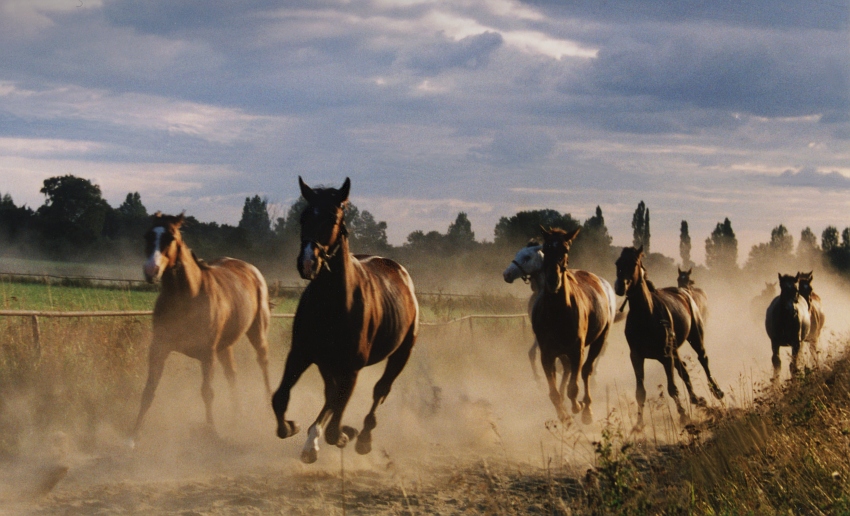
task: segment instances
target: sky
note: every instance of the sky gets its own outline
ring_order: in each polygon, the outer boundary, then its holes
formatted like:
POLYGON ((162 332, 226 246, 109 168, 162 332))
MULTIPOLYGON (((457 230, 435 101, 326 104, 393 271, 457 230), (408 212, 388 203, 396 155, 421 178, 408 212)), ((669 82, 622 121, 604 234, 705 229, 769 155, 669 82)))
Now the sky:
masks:
POLYGON ((616 245, 632 244, 631 216, 640 200, 649 208, 653 250, 678 259, 679 227, 687 219, 696 262, 704 260, 704 239, 727 216, 738 237, 741 263, 752 245, 769 240, 771 228, 784 223, 796 240, 807 225, 819 236, 825 226, 850 227, 850 1, 828 0, 552 0, 320 0, 213 2, 206 0, 0 0, 0 191, 34 208, 43 204, 42 181, 48 177, 71 174, 94 181, 116 208, 128 193, 138 191, 148 211, 185 212, 201 220, 237 224, 246 196, 266 197, 275 216, 282 216, 298 196, 298 175, 311 185, 338 186, 350 176, 352 203, 388 223, 389 242, 400 246, 412 230, 445 231, 460 211, 467 212, 478 240, 491 240, 498 218, 524 210, 551 208, 585 221, 599 204, 616 245))

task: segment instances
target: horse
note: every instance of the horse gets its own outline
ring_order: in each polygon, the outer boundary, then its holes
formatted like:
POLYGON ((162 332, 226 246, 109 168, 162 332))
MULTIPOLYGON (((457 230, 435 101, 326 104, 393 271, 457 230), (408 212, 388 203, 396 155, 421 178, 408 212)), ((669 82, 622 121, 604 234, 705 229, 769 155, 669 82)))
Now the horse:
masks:
POLYGON ((157 212, 152 218, 152 225, 145 235, 147 260, 143 268, 146 279, 149 283, 161 282, 161 289, 153 309, 153 336, 149 352, 148 376, 142 395, 140 408, 133 432, 133 440, 137 439, 145 415, 151 404, 169 353, 176 351, 200 361, 202 373, 201 395, 205 405, 207 428, 215 433, 212 410, 213 392, 211 385, 216 357, 221 362, 235 403, 236 372, 232 346, 244 334, 255 349, 267 392, 271 396, 268 368, 268 350, 267 335, 270 318, 270 307, 268 289, 265 279, 257 268, 243 261, 231 258, 220 258, 209 263, 197 258, 183 240, 180 229, 185 220, 184 215, 170 216, 157 212))
POLYGON ((563 395, 556 385, 556 359, 561 358, 564 368, 562 383, 568 378, 567 396, 570 400, 573 414, 581 411, 583 424, 592 423, 591 399, 588 382, 596 359, 602 350, 616 315, 616 301, 613 290, 608 282, 587 271, 567 268, 569 249, 581 228, 568 232, 557 228, 543 229, 544 237, 543 252, 543 286, 534 303, 531 315, 532 327, 540 347, 541 363, 549 388, 549 395, 561 422, 569 417, 563 403, 563 395), (584 385, 584 397, 581 404, 577 403, 578 389, 578 373, 580 366, 584 385))
POLYGON ((792 377, 796 374, 798 354, 802 342, 806 341, 810 330, 811 318, 808 304, 804 296, 800 295, 798 284, 800 273, 794 276, 778 273, 780 294, 774 298, 766 310, 765 319, 765 328, 770 339, 772 348, 773 380, 778 380, 781 366, 781 361, 779 357, 779 347, 784 346, 790 346, 792 354, 790 369, 792 377))
MULTIPOLYGON (((521 279, 530 285, 532 292, 527 304, 527 311, 530 317, 535 302, 543 287, 543 259, 542 246, 537 240, 530 240, 527 245, 519 250, 512 261, 503 272, 503 277, 506 282, 511 283, 517 279, 521 279)), ((528 356, 535 379, 539 380, 536 363, 539 344, 535 339, 528 351, 528 356)))
POLYGON ((687 289, 699 309, 703 324, 707 324, 708 314, 708 303, 707 296, 704 290, 695 286, 695 282, 691 278, 693 268, 689 268, 686 272, 677 267, 678 272, 677 281, 678 288, 687 289))
POLYGON ((776 295, 776 291, 777 283, 765 282, 765 287, 759 295, 754 297, 750 302, 750 312, 751 316, 754 321, 759 321, 763 318, 766 307, 770 304, 776 295))
POLYGON ((814 357, 817 358, 817 346, 820 334, 823 328, 825 319, 820 296, 813 291, 811 284, 813 280, 813 270, 807 273, 799 272, 799 292, 806 300, 809 306, 810 318, 810 328, 805 341, 810 344, 810 349, 814 357))
POLYGON ((711 393, 716 399, 722 399, 723 393, 710 373, 709 363, 704 344, 704 324, 700 311, 689 290, 677 288, 656 289, 647 278, 642 262, 643 251, 642 247, 625 247, 616 262, 617 279, 615 283, 616 295, 625 295, 630 308, 626 321, 625 335, 630 348, 630 356, 636 379, 636 397, 638 405, 638 419, 636 428, 643 428, 643 409, 646 398, 646 391, 644 387, 644 360, 649 359, 659 360, 665 369, 668 393, 675 402, 682 424, 688 420, 685 410, 679 398, 673 375, 674 366, 685 384, 691 403, 698 406, 705 406, 705 399, 695 395, 688 373, 678 354, 678 350, 685 340, 689 341, 706 373, 711 393))
POLYGON ((371 451, 372 431, 377 425, 375 410, 387 398, 393 383, 408 361, 419 330, 419 308, 411 278, 405 268, 393 261, 382 257, 350 254, 348 233, 344 220, 344 211, 350 191, 350 180, 346 178, 341 188, 311 188, 299 177, 301 194, 307 203, 300 219, 301 243, 297 266, 300 276, 310 282, 301 296, 293 322, 292 341, 281 382, 271 401, 278 425, 277 434, 282 440, 298 433, 300 427, 293 421, 285 419, 292 388, 309 365, 316 364, 324 381, 325 403, 309 430, 301 456, 302 462, 311 463, 317 460, 320 440, 323 434, 328 443, 341 448, 356 437, 356 452, 364 455, 371 451), (361 368, 386 360, 386 369, 374 387, 371 408, 359 433, 352 427, 340 424, 361 368))

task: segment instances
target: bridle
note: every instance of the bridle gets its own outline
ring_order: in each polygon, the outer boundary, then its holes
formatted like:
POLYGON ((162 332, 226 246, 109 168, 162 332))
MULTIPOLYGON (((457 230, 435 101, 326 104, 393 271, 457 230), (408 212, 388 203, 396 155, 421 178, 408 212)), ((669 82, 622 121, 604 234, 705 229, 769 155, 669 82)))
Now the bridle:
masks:
POLYGON ((318 251, 319 258, 323 261, 321 267, 330 272, 329 261, 335 257, 342 247, 342 238, 348 236, 348 231, 342 216, 336 225, 340 228, 336 239, 333 244, 324 245, 313 239, 302 239, 302 250, 305 244, 312 244, 318 251))

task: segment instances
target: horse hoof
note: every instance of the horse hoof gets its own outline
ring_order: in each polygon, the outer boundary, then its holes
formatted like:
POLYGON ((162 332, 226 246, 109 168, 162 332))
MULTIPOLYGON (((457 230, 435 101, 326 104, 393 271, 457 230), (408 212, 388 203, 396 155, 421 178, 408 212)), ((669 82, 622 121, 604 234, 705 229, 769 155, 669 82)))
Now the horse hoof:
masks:
POLYGON ((284 439, 292 436, 296 434, 300 431, 300 426, 293 421, 288 421, 288 420, 280 423, 278 427, 277 434, 279 438, 284 439))
POLYGON ((314 449, 307 450, 303 450, 301 456, 301 461, 306 464, 311 464, 316 462, 318 458, 318 451, 314 449))
POLYGON ((362 439, 358 439, 356 443, 355 449, 358 454, 363 455, 370 453, 372 448, 371 441, 367 441, 362 439))
POLYGON ((723 399, 724 395, 723 391, 719 388, 715 386, 712 390, 712 392, 716 399, 720 400, 723 399))
POLYGON ((346 436, 347 436, 349 440, 353 440, 354 439, 358 436, 359 432, 354 428, 350 426, 342 426, 341 429, 342 433, 346 436))
POLYGON ((582 422, 587 425, 591 424, 593 421, 593 416, 592 411, 588 408, 583 411, 582 416, 582 422))
POLYGON ((691 403, 696 406, 701 407, 706 407, 707 403, 705 399, 701 397, 695 397, 691 399, 691 403))

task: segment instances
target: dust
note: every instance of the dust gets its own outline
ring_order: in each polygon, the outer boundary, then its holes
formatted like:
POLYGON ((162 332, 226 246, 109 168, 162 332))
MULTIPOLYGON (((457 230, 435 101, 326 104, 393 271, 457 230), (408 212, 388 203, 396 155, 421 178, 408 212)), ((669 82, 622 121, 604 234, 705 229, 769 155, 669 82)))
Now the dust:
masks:
MULTIPOLYGON (((164 513, 337 512, 343 496, 364 513, 403 511, 410 495, 467 466, 498 462, 537 472, 555 466, 582 471, 594 463, 593 445, 607 424, 630 431, 635 421, 634 380, 622 321, 614 325, 605 351, 599 358, 590 384, 595 422, 584 426, 578 418, 558 423, 544 381, 535 381, 526 353, 533 340, 530 324, 519 319, 468 321, 439 326, 423 326, 411 359, 378 412, 372 454, 361 456, 350 446, 342 450, 322 442, 317 463, 305 466, 299 459, 307 430, 323 404, 322 381, 315 367, 308 370, 293 390, 287 417, 300 423, 303 432, 283 441, 276 437, 274 416, 251 348, 244 339, 237 344, 238 387, 232 395, 219 369, 214 381, 216 433, 205 428, 199 362, 175 353, 171 355, 135 449, 128 446, 127 434, 137 410, 146 367, 140 367, 126 379, 131 395, 103 390, 100 402, 112 407, 111 417, 88 418, 86 425, 43 413, 52 409, 25 389, 7 396, 0 406, 0 428, 16 430, 15 452, 4 458, 0 484, 0 514, 101 513, 164 513)), ((697 393, 718 410, 746 406, 771 375, 770 346, 761 321, 751 320, 749 305, 774 274, 744 275, 733 281, 714 278, 699 268, 692 277, 708 294, 710 313, 705 337, 712 373, 727 395, 721 403, 711 397, 704 374, 687 342, 681 349, 697 393)), ((844 280, 816 270, 814 285, 826 311, 826 327, 815 357, 807 350, 803 362, 813 366, 847 330, 846 314, 850 304, 844 280)), ((657 444, 683 440, 683 429, 674 420, 675 409, 662 387, 666 382, 661 364, 647 361, 648 427, 642 437, 657 444)), ((343 422, 359 428, 371 402, 371 389, 383 371, 383 363, 363 370, 343 422)), ((270 340, 272 379, 280 378, 289 344, 289 321, 276 320, 270 340)), ((52 403, 61 405, 66 394, 98 379, 82 376, 56 387, 52 403)), ((506 286, 497 273, 488 289, 527 295, 524 284, 506 286)), ((675 284, 675 275, 652 271, 650 277, 658 287, 675 284)), ((706 417, 699 408, 688 407, 693 419, 706 417)), ((787 377, 788 350, 783 351, 783 374, 787 377)), ((74 411, 87 411, 85 402, 73 407, 74 411)))

